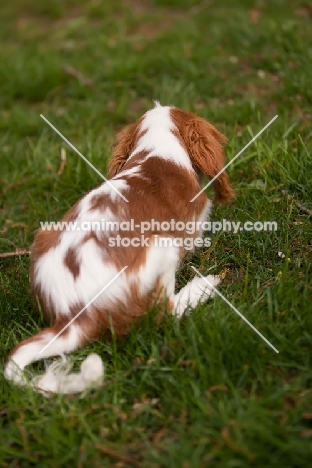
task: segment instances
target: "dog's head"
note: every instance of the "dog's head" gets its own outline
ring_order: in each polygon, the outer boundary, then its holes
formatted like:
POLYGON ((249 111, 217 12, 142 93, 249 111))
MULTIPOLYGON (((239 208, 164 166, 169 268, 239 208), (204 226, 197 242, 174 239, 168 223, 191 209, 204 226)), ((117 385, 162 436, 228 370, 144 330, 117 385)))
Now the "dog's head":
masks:
POLYGON ((212 179, 216 177, 213 183, 215 194, 216 202, 221 204, 225 203, 234 197, 234 192, 231 188, 227 174, 223 171, 225 158, 223 148, 226 138, 212 125, 202 118, 192 113, 172 107, 163 108, 157 102, 155 108, 147 113, 137 121, 125 127, 122 131, 117 134, 113 149, 112 157, 108 167, 108 176, 111 178, 121 171, 131 154, 136 148, 141 137, 145 132, 144 127, 142 124, 146 115, 154 112, 159 115, 161 108, 170 112, 170 118, 172 122, 171 130, 184 148, 189 156, 191 162, 199 177, 203 174, 212 179))

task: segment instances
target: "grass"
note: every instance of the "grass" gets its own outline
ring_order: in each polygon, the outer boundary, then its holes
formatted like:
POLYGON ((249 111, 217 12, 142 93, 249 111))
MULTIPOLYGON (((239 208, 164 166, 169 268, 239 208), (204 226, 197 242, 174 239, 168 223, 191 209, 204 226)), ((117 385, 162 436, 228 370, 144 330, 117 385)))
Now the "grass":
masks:
MULTIPOLYGON (((213 218, 240 221, 277 221, 277 232, 218 233, 212 236, 212 247, 199 250, 184 263, 178 276, 179 287, 193 276, 192 264, 204 274, 228 273, 219 290, 280 350, 276 355, 218 296, 177 323, 169 317, 160 329, 149 316, 123 342, 101 340, 74 354, 77 363, 92 351, 99 353, 107 365, 105 386, 80 397, 57 397, 47 400, 31 391, 12 387, 0 375, 0 467, 58 466, 97 467, 115 466, 174 467, 275 467, 296 468, 310 466, 312 442, 312 395, 311 218, 296 202, 312 210, 311 103, 312 57, 311 8, 308 1, 247 1, 137 0, 47 1, 18 0, 2 4, 0 19, 0 142, 1 146, 0 167, 0 253, 29 247, 40 221, 58 220, 77 199, 102 181, 73 151, 67 149, 67 163, 62 175, 57 175, 63 142, 39 116, 42 112, 99 170, 105 172, 114 134, 125 124, 139 117, 156 100, 196 112, 211 121, 230 138, 226 150, 228 161, 277 113, 280 117, 228 169, 238 197, 231 207, 214 209, 213 218), (68 64, 93 81, 91 87, 63 70, 68 64)), ((0 358, 3 364, 10 350, 22 339, 33 334, 44 325, 34 309, 29 292, 27 257, 0 258, 1 309, 0 358)))

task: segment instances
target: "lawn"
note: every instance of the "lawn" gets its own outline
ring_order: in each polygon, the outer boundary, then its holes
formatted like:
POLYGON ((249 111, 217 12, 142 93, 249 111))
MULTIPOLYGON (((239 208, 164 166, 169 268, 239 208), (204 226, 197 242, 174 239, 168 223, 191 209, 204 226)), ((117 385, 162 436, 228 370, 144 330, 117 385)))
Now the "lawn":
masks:
MULTIPOLYGON (((227 169, 237 196, 231 206, 214 208, 212 220, 277 222, 277 231, 247 231, 210 233, 213 245, 198 250, 179 268, 178 289, 194 276, 193 265, 203 274, 221 274, 224 278, 218 290, 279 350, 278 355, 218 296, 177 322, 172 316, 159 328, 150 314, 124 341, 102 339, 73 354, 75 365, 92 352, 100 353, 107 367, 104 386, 79 396, 57 396, 47 399, 31 391, 11 386, 0 374, 0 467, 183 467, 273 467, 298 468, 310 466, 312 451, 312 245, 311 241, 312 179, 311 133, 312 103, 312 11, 309 0, 231 0, 219 1, 167 0, 44 0, 17 0, 0 4, 0 302, 1 309, 0 348, 1 369, 12 347, 45 325, 35 309, 29 291, 29 259, 28 255, 3 256, 20 248, 28 251, 40 222, 58 220, 74 202, 102 180, 39 116, 43 113, 104 175, 115 133, 126 124, 132 122, 153 105, 153 99, 193 111, 215 124, 227 136, 226 157, 229 162, 275 115, 279 116, 227 169), (66 164, 61 164, 62 149, 66 149, 66 164)), ((43 363, 32 366, 32 372, 43 370, 43 363)))

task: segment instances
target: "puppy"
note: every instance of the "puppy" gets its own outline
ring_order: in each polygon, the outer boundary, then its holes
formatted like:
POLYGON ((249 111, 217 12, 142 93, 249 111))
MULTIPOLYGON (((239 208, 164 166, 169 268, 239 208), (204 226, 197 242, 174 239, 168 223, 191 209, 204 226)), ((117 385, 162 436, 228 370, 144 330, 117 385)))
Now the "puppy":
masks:
MULTIPOLYGON (((212 204, 204 192, 192 200, 200 192, 202 175, 214 178, 224 167, 223 144, 226 138, 204 119, 174 107, 162 106, 156 102, 155 107, 117 134, 108 173, 110 179, 81 198, 64 216, 63 223, 76 223, 76 230, 41 229, 36 236, 32 247, 30 274, 32 294, 52 326, 23 341, 14 348, 5 367, 5 377, 18 385, 29 385, 42 392, 76 393, 102 382, 104 367, 100 356, 91 353, 83 363, 79 373, 71 373, 68 362, 53 362, 44 374, 29 381, 22 371, 32 362, 58 355, 63 356, 97 339, 108 329, 123 337, 130 332, 131 326, 156 304, 159 318, 168 310, 177 317, 181 317, 188 306, 194 307, 213 294, 210 284, 217 286, 219 278, 208 276, 208 283, 197 276, 175 295, 175 273, 179 263, 187 251, 184 241, 190 235, 181 228, 191 221, 195 227, 191 239, 201 236, 201 223, 208 218, 212 204), (92 223, 100 220, 110 225, 109 229, 82 230, 83 223, 92 223), (120 230, 127 227, 131 220, 131 229, 120 230), (144 226, 144 240, 142 236, 142 226, 144 226)), ((213 183, 216 203, 227 203, 234 195, 226 173, 222 172, 213 183)))

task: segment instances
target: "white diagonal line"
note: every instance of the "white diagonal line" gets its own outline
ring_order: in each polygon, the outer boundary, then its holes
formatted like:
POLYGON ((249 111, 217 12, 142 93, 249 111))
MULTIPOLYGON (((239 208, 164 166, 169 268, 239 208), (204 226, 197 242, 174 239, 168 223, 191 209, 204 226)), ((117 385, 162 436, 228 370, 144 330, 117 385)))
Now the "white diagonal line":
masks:
POLYGON ((72 143, 68 141, 60 131, 56 129, 56 127, 52 125, 50 121, 41 114, 40 113, 40 117, 60 136, 88 165, 106 182, 107 182, 114 191, 117 192, 124 201, 128 202, 128 201, 121 193, 117 188, 113 186, 110 181, 106 179, 96 167, 86 158, 82 155, 72 143))
POLYGON ((212 287, 215 292, 236 312, 259 336, 277 353, 279 353, 279 352, 262 334, 244 317, 227 299, 211 284, 207 278, 202 275, 193 265, 192 268, 199 276, 205 280, 208 285, 212 287))
POLYGON ((263 132, 277 119, 278 115, 276 115, 258 134, 254 136, 246 146, 236 154, 236 156, 223 167, 213 179, 208 182, 206 186, 199 191, 196 196, 195 196, 189 201, 192 202, 203 192, 217 179, 222 172, 223 172, 249 147, 263 132))
POLYGON ((39 353, 40 354, 52 344, 75 320, 89 307, 89 305, 93 303, 101 294, 103 292, 119 277, 128 266, 126 266, 116 275, 102 288, 100 292, 95 295, 92 300, 91 300, 77 313, 75 317, 68 322, 59 333, 52 338, 47 344, 47 345, 42 348, 39 353))

